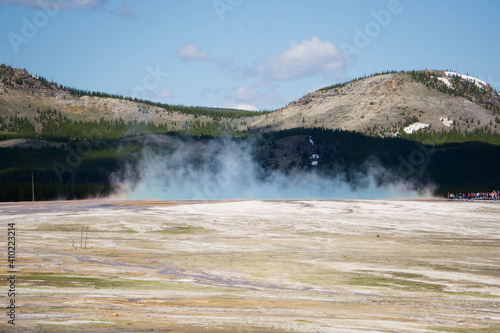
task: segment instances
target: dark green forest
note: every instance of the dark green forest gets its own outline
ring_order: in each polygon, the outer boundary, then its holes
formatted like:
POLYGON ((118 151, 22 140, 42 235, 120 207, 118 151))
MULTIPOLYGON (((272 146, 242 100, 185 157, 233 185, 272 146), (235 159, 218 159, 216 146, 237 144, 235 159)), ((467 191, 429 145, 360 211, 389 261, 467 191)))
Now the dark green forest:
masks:
MULTIPOLYGON (((216 137, 228 135, 234 137, 249 135, 246 131, 238 131, 236 126, 232 125, 230 119, 222 119, 203 122, 198 119, 186 123, 182 129, 175 129, 165 123, 161 124, 136 120, 126 122, 122 119, 114 120, 109 120, 102 118, 98 121, 76 121, 62 115, 60 111, 50 109, 44 110, 38 110, 36 120, 43 126, 39 132, 28 118, 13 116, 7 119, 0 116, 0 133, 0 140, 19 138, 39 139, 56 141, 70 139, 90 140, 95 139, 105 139, 109 140, 148 134, 171 134, 175 133, 183 135, 216 137)), ((487 126, 470 130, 464 129, 463 133, 454 129, 447 131, 422 130, 411 134, 406 134, 401 128, 407 124, 401 124, 399 137, 405 139, 419 142, 430 145, 436 145, 465 142, 481 142, 500 145, 500 133, 491 131, 487 126)), ((362 134, 367 136, 380 137, 375 133, 380 133, 381 129, 375 126, 362 134)), ((413 123, 415 119, 409 119, 407 123, 413 123)), ((500 117, 496 122, 500 125, 500 117)))
POLYGON ((364 162, 374 159, 395 176, 401 178, 421 184, 432 184, 436 186, 435 194, 443 196, 450 192, 486 192, 500 189, 500 146, 482 142, 456 142, 445 144, 434 145, 423 144, 418 141, 405 138, 377 138, 368 136, 355 132, 335 130, 318 129, 296 129, 272 133, 273 140, 290 135, 309 135, 338 151, 338 155, 348 162, 346 167, 348 172, 352 171, 357 172, 364 162))
MULTIPOLYGON (((314 139, 321 155, 321 163, 324 167, 315 171, 327 177, 339 171, 347 175, 362 171, 367 161, 374 161, 397 179, 402 179, 425 186, 431 184, 436 185, 436 195, 444 195, 448 192, 490 191, 500 186, 500 146, 481 142, 452 143, 441 145, 425 145, 416 141, 402 138, 376 138, 354 132, 314 128, 262 133, 245 133, 231 140, 250 142, 256 149, 265 146, 275 149, 286 149, 275 144, 294 136, 309 136, 314 139), (333 170, 329 166, 335 163, 340 164, 343 168, 333 170)), ((38 148, 0 148, 0 201, 30 201, 32 197, 31 185, 32 175, 35 181, 35 200, 74 199, 103 196, 113 192, 110 175, 121 170, 127 165, 136 163, 145 144, 139 139, 147 135, 137 137, 132 141, 123 141, 127 138, 112 138, 114 132, 110 129, 99 137, 67 139, 60 136, 54 136, 60 146, 46 146, 38 148)), ((176 140, 209 142, 220 138, 209 136, 173 133, 168 135, 176 140)), ((308 154, 302 152, 304 163, 299 163, 282 170, 285 174, 293 169, 311 172, 308 154)), ((269 157, 255 154, 254 158, 265 169, 273 169, 265 162, 269 157)), ((147 145, 160 150, 177 148, 152 143, 147 145)))
POLYGON ((134 120, 125 122, 123 119, 109 120, 102 118, 98 121, 78 121, 72 120, 62 115, 60 111, 48 109, 44 111, 38 111, 39 115, 36 119, 42 126, 41 130, 37 131, 34 125, 26 118, 16 116, 5 119, 0 116, 0 133, 4 130, 9 131, 0 135, 0 140, 5 140, 19 138, 24 138, 61 141, 69 139, 86 139, 90 140, 95 139, 118 139, 126 137, 132 137, 147 134, 164 134, 175 133, 183 135, 200 136, 210 136, 215 137, 223 135, 239 136, 244 134, 238 131, 235 126, 231 125, 231 121, 227 119, 207 121, 203 122, 198 119, 186 123, 182 129, 175 129, 170 125, 163 123, 158 124, 151 121, 147 122, 134 120))

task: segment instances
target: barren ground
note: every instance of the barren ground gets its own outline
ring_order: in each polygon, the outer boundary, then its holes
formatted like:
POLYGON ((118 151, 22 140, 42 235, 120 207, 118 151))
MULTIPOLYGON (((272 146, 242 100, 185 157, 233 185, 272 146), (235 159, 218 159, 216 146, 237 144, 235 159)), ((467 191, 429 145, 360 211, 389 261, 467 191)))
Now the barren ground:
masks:
POLYGON ((361 332, 500 332, 500 204, 435 201, 297 201, 131 202, 96 200, 92 201, 0 204, 2 254, 0 293, 2 308, 7 306, 7 223, 16 222, 17 275, 16 294, 17 313, 15 330, 7 324, 7 315, 1 315, 0 331, 38 332, 42 331, 134 332, 150 331, 195 332, 361 332), (88 228, 82 239, 81 227, 88 228))

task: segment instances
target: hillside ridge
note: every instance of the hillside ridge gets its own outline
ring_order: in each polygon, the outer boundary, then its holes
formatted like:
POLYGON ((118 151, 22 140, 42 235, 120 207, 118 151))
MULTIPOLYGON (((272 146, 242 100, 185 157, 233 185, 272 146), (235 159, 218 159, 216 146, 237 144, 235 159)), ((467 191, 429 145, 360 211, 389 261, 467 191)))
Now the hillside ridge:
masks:
POLYGON ((354 131, 374 136, 392 136, 415 132, 444 131, 454 131, 461 133, 475 131, 500 133, 500 95, 487 83, 469 76, 447 71, 386 72, 322 88, 290 103, 281 109, 268 113, 222 111, 211 108, 174 106, 105 93, 84 91, 55 84, 42 77, 36 77, 24 69, 16 69, 1 64, 0 69, 0 134, 23 134, 22 128, 32 126, 31 133, 41 133, 51 120, 53 126, 66 122, 107 121, 150 124, 160 127, 159 131, 190 131, 194 134, 215 134, 244 132, 250 130, 278 130, 320 127, 327 129, 340 129, 354 131))
POLYGON ((444 76, 445 71, 423 71, 419 72, 404 72, 383 74, 360 79, 326 89, 324 88, 311 93, 268 115, 259 117, 252 125, 256 127, 267 127, 278 130, 300 127, 318 127, 351 130, 373 135, 389 136, 414 123, 428 124, 427 130, 443 131, 457 130, 472 131, 478 128, 499 132, 498 119, 500 112, 500 96, 488 83, 476 90, 484 89, 487 100, 466 93, 461 80, 456 80, 458 89, 447 87, 445 82, 437 79, 444 76))

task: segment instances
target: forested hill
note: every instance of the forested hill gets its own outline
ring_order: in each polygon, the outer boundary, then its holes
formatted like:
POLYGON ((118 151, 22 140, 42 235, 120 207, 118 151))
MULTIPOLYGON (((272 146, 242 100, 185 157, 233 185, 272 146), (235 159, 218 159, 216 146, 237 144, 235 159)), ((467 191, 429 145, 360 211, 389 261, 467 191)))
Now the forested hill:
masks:
MULTIPOLYGON (((70 127, 72 131, 75 126, 70 124, 81 123, 99 123, 108 128, 116 124, 119 128, 140 126, 149 130, 158 127, 154 132, 166 132, 175 131, 183 133, 191 131, 193 135, 201 134, 216 135, 220 133, 229 133, 245 129, 248 122, 253 118, 266 113, 209 107, 191 107, 180 105, 172 105, 149 101, 125 96, 93 91, 87 91, 58 84, 50 81, 43 77, 36 77, 24 69, 16 69, 0 64, 0 135, 8 136, 13 134, 17 137, 31 137, 52 135, 60 126, 62 129, 70 127)), ((143 134, 143 130, 139 129, 134 134, 143 134)), ((62 137, 66 135, 63 129, 62 137)))
POLYGON ((287 106, 264 117, 258 117, 252 125, 257 128, 268 128, 279 130, 301 127, 308 128, 321 126, 325 128, 356 131, 367 135, 387 137, 404 134, 408 132, 424 134, 421 136, 437 138, 435 133, 446 132, 455 132, 448 138, 470 137, 471 131, 475 133, 473 141, 482 136, 500 132, 500 94, 486 82, 470 76, 447 71, 429 71, 396 72, 386 72, 323 88, 287 105, 287 106))
POLYGON ((43 138, 48 139, 83 138, 117 138, 136 135, 170 133, 216 136, 226 135, 239 136, 258 131, 272 131, 297 128, 315 128, 351 130, 375 137, 392 137, 397 136, 421 141, 427 144, 438 144, 454 142, 481 141, 496 144, 500 144, 500 95, 488 83, 469 76, 446 71, 385 72, 322 88, 274 112, 255 112, 205 107, 191 107, 165 104, 101 92, 87 91, 58 84, 41 77, 35 77, 27 71, 0 65, 0 138, 43 138))

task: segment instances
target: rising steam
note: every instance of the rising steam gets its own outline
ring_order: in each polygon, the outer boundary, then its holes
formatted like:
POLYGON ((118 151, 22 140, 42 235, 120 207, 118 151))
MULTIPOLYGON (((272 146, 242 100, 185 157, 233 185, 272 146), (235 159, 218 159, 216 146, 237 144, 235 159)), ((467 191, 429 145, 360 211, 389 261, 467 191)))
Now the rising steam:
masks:
POLYGON ((253 160, 253 146, 246 142, 237 142, 230 140, 214 140, 206 142, 178 142, 175 149, 158 151, 150 148, 144 148, 136 163, 127 165, 124 171, 112 175, 117 197, 125 199, 161 199, 165 200, 214 199, 346 199, 353 198, 366 199, 413 198, 423 196, 422 191, 417 191, 414 185, 392 175, 375 163, 365 166, 365 171, 349 176, 349 183, 344 173, 328 177, 310 170, 299 171, 289 174, 279 171, 266 172, 253 160))

